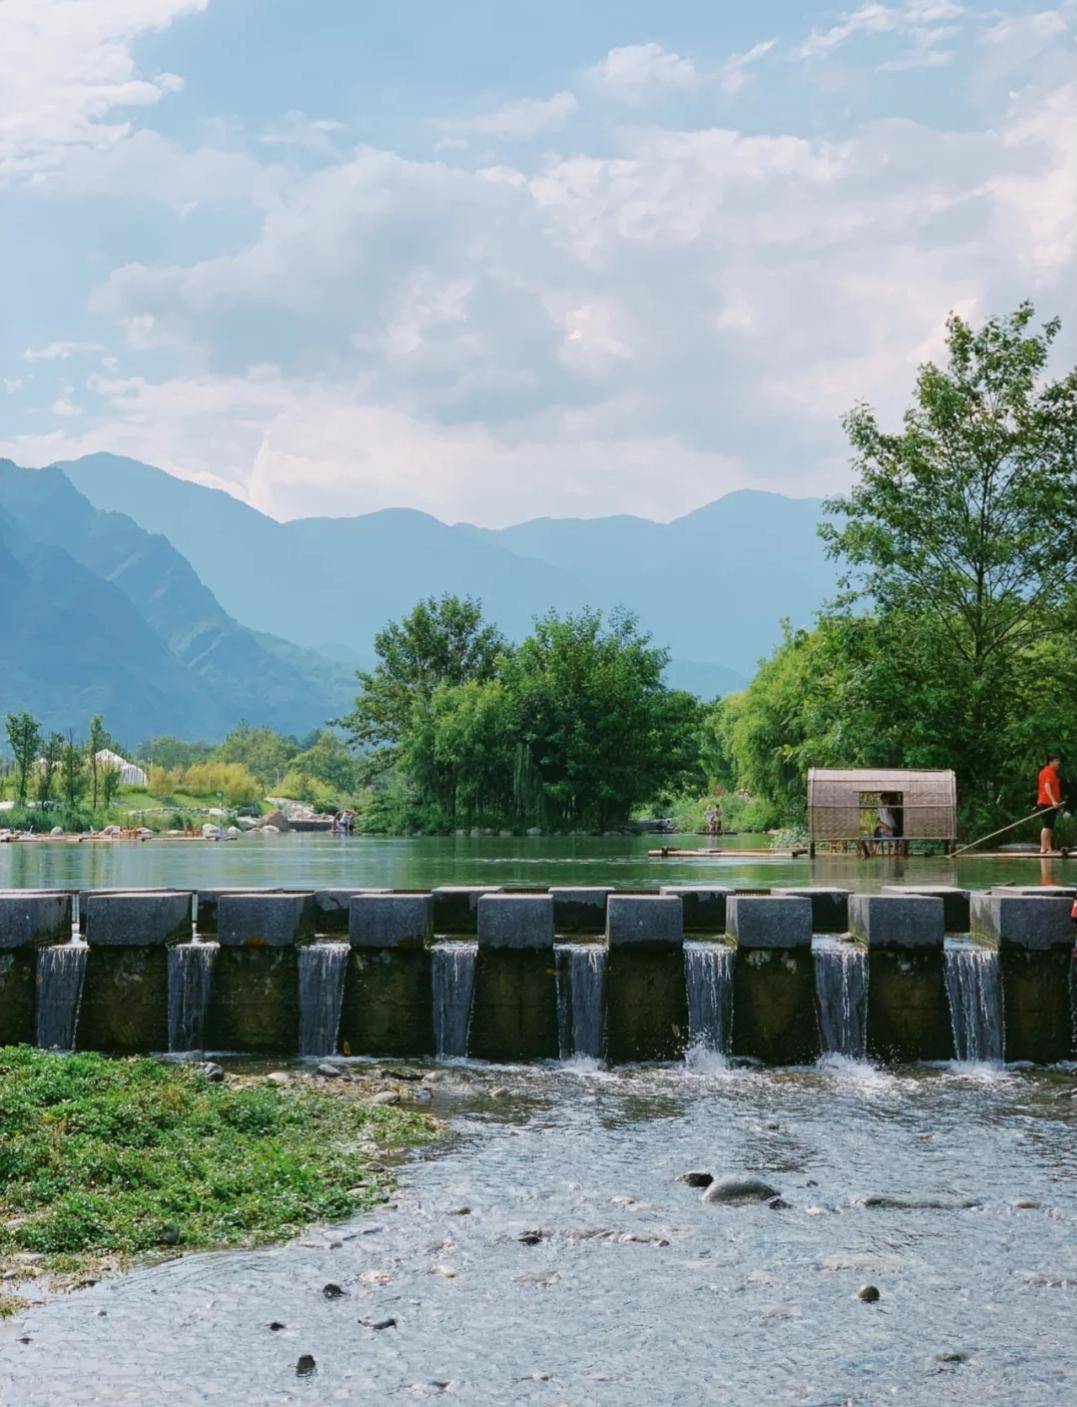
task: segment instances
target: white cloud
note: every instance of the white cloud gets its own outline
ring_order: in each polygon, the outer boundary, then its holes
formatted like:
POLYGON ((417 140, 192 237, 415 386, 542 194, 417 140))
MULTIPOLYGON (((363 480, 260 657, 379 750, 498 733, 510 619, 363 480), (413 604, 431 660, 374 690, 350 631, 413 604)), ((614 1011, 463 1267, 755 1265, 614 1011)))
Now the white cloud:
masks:
POLYGON ((671 93, 692 91, 699 85, 700 79, 696 66, 689 60, 653 42, 610 49, 604 60, 587 71, 587 76, 614 97, 632 103, 640 103, 659 99, 671 93))
POLYGON ((1 378, 5 389, 8 394, 14 395, 26 384, 23 378, 5 378, 1 378))
POLYGON ((774 50, 777 43, 775 37, 757 44, 745 52, 732 54, 723 64, 717 73, 717 80, 724 95, 731 100, 751 81, 753 68, 769 53, 774 50))
POLYGON ((124 137, 131 128, 116 116, 124 110, 152 105, 181 86, 181 80, 173 74, 141 74, 131 51, 138 36, 167 26, 175 17, 203 10, 209 0, 4 0, 0 17, 0 181, 20 176, 31 177, 55 169, 72 150, 86 147, 101 151, 124 137))
POLYGON ((965 7, 948 0, 905 0, 904 4, 888 5, 872 1, 844 15, 830 28, 815 32, 799 46, 798 55, 805 60, 825 59, 854 38, 887 34, 905 34, 913 36, 913 48, 903 59, 890 61, 887 68, 937 66, 944 61, 937 46, 952 35, 953 29, 945 23, 965 15, 965 7))
POLYGON ((54 341, 39 347, 29 347, 23 352, 24 359, 31 363, 38 362, 63 361, 78 355, 99 353, 105 351, 105 347, 100 343, 71 341, 54 341))
MULTIPOLYGON (((526 99, 506 104, 487 113, 466 119, 439 120, 437 125, 449 134, 460 134, 512 141, 526 141, 545 133, 560 130, 577 111, 580 103, 570 91, 560 91, 547 100, 526 99)), ((459 144, 459 136, 455 141, 451 135, 440 144, 442 150, 451 149, 459 144)))
POLYGON ((51 405, 51 414, 63 418, 73 418, 82 415, 82 408, 66 397, 59 397, 51 405))
POLYGON ((259 141, 265 145, 300 149, 317 155, 332 157, 338 155, 337 134, 347 129, 345 123, 331 119, 315 119, 298 110, 289 110, 282 119, 264 129, 259 136, 259 141))

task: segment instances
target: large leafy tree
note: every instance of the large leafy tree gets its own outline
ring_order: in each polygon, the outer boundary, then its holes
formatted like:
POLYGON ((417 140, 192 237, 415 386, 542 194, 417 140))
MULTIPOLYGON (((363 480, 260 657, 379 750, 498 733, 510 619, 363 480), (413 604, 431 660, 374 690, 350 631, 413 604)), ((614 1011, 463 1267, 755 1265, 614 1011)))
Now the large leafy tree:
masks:
POLYGON ((6 726, 7 736, 14 760, 15 772, 15 798, 20 807, 26 803, 31 775, 39 755, 41 736, 39 724, 31 714, 25 711, 14 714, 8 714, 6 726))
POLYGON ((846 598, 836 609, 852 659, 862 656, 861 684, 874 684, 868 716, 902 721, 905 761, 927 752, 938 765, 954 765, 973 806, 986 808, 1001 795, 1012 758, 1012 719, 1031 669, 1040 669, 1039 684, 1049 691, 1051 642, 1064 646, 1068 601, 1077 577, 1077 370, 1055 380, 1046 372, 1058 321, 1034 328, 1034 309, 1027 302, 1007 317, 993 318, 977 329, 955 315, 948 321, 946 366, 923 365, 900 432, 884 432, 870 408, 859 405, 845 419, 859 480, 851 493, 826 505, 836 519, 820 529, 832 553, 847 563, 846 598), (885 653, 881 659, 863 656, 874 634, 885 653), (855 618, 867 608, 871 622, 855 618))
POLYGON ((497 627, 484 621, 480 601, 448 594, 422 600, 404 620, 390 623, 374 637, 377 664, 374 669, 357 673, 360 691, 352 711, 340 721, 355 743, 365 750, 374 769, 381 770, 395 762, 412 726, 414 708, 426 706, 438 688, 493 679, 497 660, 508 646, 497 627))

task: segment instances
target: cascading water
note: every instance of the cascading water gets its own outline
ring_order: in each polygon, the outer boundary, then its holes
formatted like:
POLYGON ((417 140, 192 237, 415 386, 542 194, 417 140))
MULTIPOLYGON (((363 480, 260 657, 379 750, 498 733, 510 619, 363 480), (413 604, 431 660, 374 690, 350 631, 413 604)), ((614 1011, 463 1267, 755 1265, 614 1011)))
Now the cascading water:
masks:
POLYGON ((36 1043, 39 1048, 70 1050, 74 1048, 88 951, 85 943, 74 940, 66 944, 41 947, 37 954, 37 984, 36 1043))
POLYGON ((1001 1062, 1003 1058, 1003 1023, 997 950, 970 942, 947 941, 944 951, 944 969, 956 1058, 961 1061, 984 1062, 1001 1062))
POLYGON ((174 945, 168 949, 168 1034, 169 1050, 173 1052, 194 1052, 203 1049, 205 1018, 209 1000, 213 965, 220 947, 215 943, 194 942, 174 945))
POLYGON ((298 950, 299 1022, 299 1052, 301 1056, 324 1056, 336 1054, 350 946, 343 943, 315 943, 298 950))
POLYGON ((556 960, 560 1055, 562 1060, 582 1057, 602 1059, 605 1003, 605 945, 592 943, 560 944, 556 949, 556 960))
POLYGON ((478 948, 476 943, 449 942, 434 945, 431 950, 432 964, 433 1012, 436 1055, 440 1059, 465 1057, 467 1052, 476 959, 478 948))
POLYGON ((690 1045, 695 1048, 722 1054, 728 1053, 732 1008, 733 948, 727 944, 686 942, 684 946, 685 977, 688 1003, 690 1045))
POLYGON ((825 1054, 839 1054, 861 1061, 865 1055, 868 970, 866 952, 856 944, 830 938, 814 939, 812 947, 819 1028, 822 1049, 825 1054))

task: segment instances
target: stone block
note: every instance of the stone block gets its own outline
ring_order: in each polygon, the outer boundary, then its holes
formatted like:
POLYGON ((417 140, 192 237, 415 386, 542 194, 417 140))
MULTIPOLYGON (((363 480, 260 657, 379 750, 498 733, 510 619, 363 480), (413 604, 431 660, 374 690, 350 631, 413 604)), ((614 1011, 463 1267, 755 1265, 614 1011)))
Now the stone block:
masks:
POLYGON ((205 1028, 206 1049, 265 1055, 292 1055, 298 1053, 299 1039, 298 979, 298 951, 293 943, 286 946, 221 946, 215 961, 205 1028))
POLYGON ((903 884, 899 885, 884 885, 882 891, 884 895, 938 897, 943 901, 944 930, 948 934, 968 934, 970 930, 970 891, 955 886, 903 884))
POLYGON ((516 895, 500 893, 480 896, 477 907, 477 929, 480 948, 513 949, 552 949, 554 940, 554 901, 551 895, 516 895))
POLYGON ((351 898, 356 895, 392 893, 386 888, 331 888, 315 891, 313 896, 314 924, 318 936, 346 935, 349 931, 349 907, 351 898))
MULTIPOLYGON (((820 1052, 815 1006, 815 974, 810 942, 810 902, 805 899, 781 899, 776 902, 799 905, 801 917, 781 922, 793 924, 797 933, 808 927, 807 943, 738 942, 733 961, 733 997, 730 1049, 735 1056, 757 1060, 769 1065, 798 1065, 812 1062, 820 1052)), ((764 931, 781 931, 780 925, 769 923, 764 931)), ((757 903, 770 903, 770 899, 755 899, 757 903)), ((754 931, 755 919, 746 920, 754 931)), ((745 927, 743 910, 739 922, 745 927)))
MULTIPOLYGON (((940 911, 935 922, 941 932, 936 946, 905 946, 886 943, 870 948, 866 1028, 866 1048, 870 1059, 891 1063, 954 1059, 953 1037, 945 982, 941 922, 941 899, 924 899, 917 902, 936 904, 940 911)), ((898 898, 897 903, 913 902, 898 898)))
POLYGON ((776 887, 772 892, 775 896, 808 898, 812 907, 812 931, 816 934, 843 934, 848 932, 848 903, 851 891, 842 888, 819 886, 802 886, 798 887, 776 887))
POLYGON ((556 970, 551 936, 549 946, 509 948, 479 945, 475 966, 472 1009, 467 1052, 473 1058, 496 1062, 556 1059, 560 1051, 556 995, 556 970))
POLYGON ((849 902, 849 928, 851 933, 865 943, 869 949, 936 950, 941 951, 944 938, 944 907, 942 898, 916 895, 853 895, 849 902))
MULTIPOLYGON (((87 955, 76 1035, 76 1048, 120 1055, 143 1054, 168 1050, 168 952, 164 936, 149 942, 136 944, 122 940, 95 944, 91 938, 87 955)), ((90 907, 88 934, 94 932, 95 912, 90 907)), ((121 934, 132 931, 124 925, 115 930, 121 934)), ((187 923, 185 941, 190 940, 190 927, 187 923)), ((191 896, 185 894, 188 910, 191 896)))
POLYGON ((440 935, 457 936, 475 935, 478 930, 478 919, 477 908, 479 900, 484 895, 502 893, 504 886, 441 886, 433 889, 435 932, 440 935))
POLYGON ((6 947, 0 949, 0 1046, 34 1043, 37 981, 36 946, 6 947))
POLYGON ((589 934, 594 935, 605 933, 606 924, 606 908, 608 896, 614 892, 612 887, 551 887, 548 891, 553 901, 554 909, 554 926, 556 934, 565 935, 589 934))
POLYGON ((1040 951, 1058 947, 1073 948, 1076 927, 1071 918, 1072 901, 1067 897, 1050 897, 982 892, 973 894, 971 904, 971 931, 974 937, 998 945, 1000 949, 1011 948, 1040 951))
POLYGON ((188 891, 88 894, 85 900, 85 938, 91 948, 116 947, 146 948, 178 942, 189 942, 192 935, 192 896, 188 891))
POLYGON ((1077 898, 1077 885, 1044 885, 1003 885, 993 886, 991 892, 1003 896, 1033 896, 1057 898, 1068 898, 1072 901, 1077 898))
POLYGON ((218 940, 222 947, 285 947, 313 938, 315 930, 313 897, 311 893, 279 893, 222 894, 218 901, 218 940))
POLYGON ((660 896, 678 896, 682 902, 683 930, 688 933, 700 934, 712 937, 723 934, 726 928, 726 908, 728 898, 735 892, 731 887, 695 884, 671 884, 660 886, 660 896))
POLYGON ((727 933, 736 939, 739 948, 759 950, 779 950, 810 949, 812 934, 812 903, 808 898, 788 896, 748 896, 736 893, 727 900, 727 933))
POLYGON ((683 941, 683 908, 681 898, 675 895, 636 895, 610 894, 607 904, 606 938, 609 948, 681 945, 683 941))
POLYGON ((433 897, 427 894, 354 893, 349 902, 349 940, 353 948, 386 949, 424 946, 433 936, 433 897))
POLYGON ((0 896, 0 951, 68 942, 72 934, 72 895, 62 892, 24 890, 3 892, 0 896))
POLYGON ((434 1054, 432 975, 431 950, 421 945, 405 946, 379 946, 354 948, 349 958, 340 1025, 340 1050, 346 1055, 364 1055, 395 1059, 428 1057, 434 1054))
POLYGON ((79 934, 85 938, 87 923, 88 902, 92 897, 135 894, 139 896, 150 894, 168 894, 178 892, 170 887, 140 887, 136 890, 112 888, 89 889, 79 891, 77 897, 77 923, 79 934))

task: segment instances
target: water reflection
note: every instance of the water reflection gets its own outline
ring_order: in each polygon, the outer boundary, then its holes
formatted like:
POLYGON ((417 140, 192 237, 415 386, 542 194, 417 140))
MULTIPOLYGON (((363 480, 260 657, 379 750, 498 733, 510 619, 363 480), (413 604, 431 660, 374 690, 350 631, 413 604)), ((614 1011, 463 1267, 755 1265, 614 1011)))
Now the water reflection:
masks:
POLYGON ((623 887, 710 880, 749 888, 814 883, 871 892, 901 880, 981 888, 1007 881, 1023 884, 1063 883, 1077 875, 1077 864, 1028 858, 990 861, 948 857, 858 860, 855 856, 823 856, 795 861, 769 857, 767 837, 730 837, 729 846, 760 848, 758 858, 650 859, 646 853, 659 843, 692 848, 708 843, 701 837, 356 837, 347 841, 319 834, 246 836, 229 843, 157 840, 144 843, 19 843, 0 846, 0 887, 70 887, 75 888, 272 886, 421 888, 464 882, 522 885, 580 885, 610 883, 623 887))

